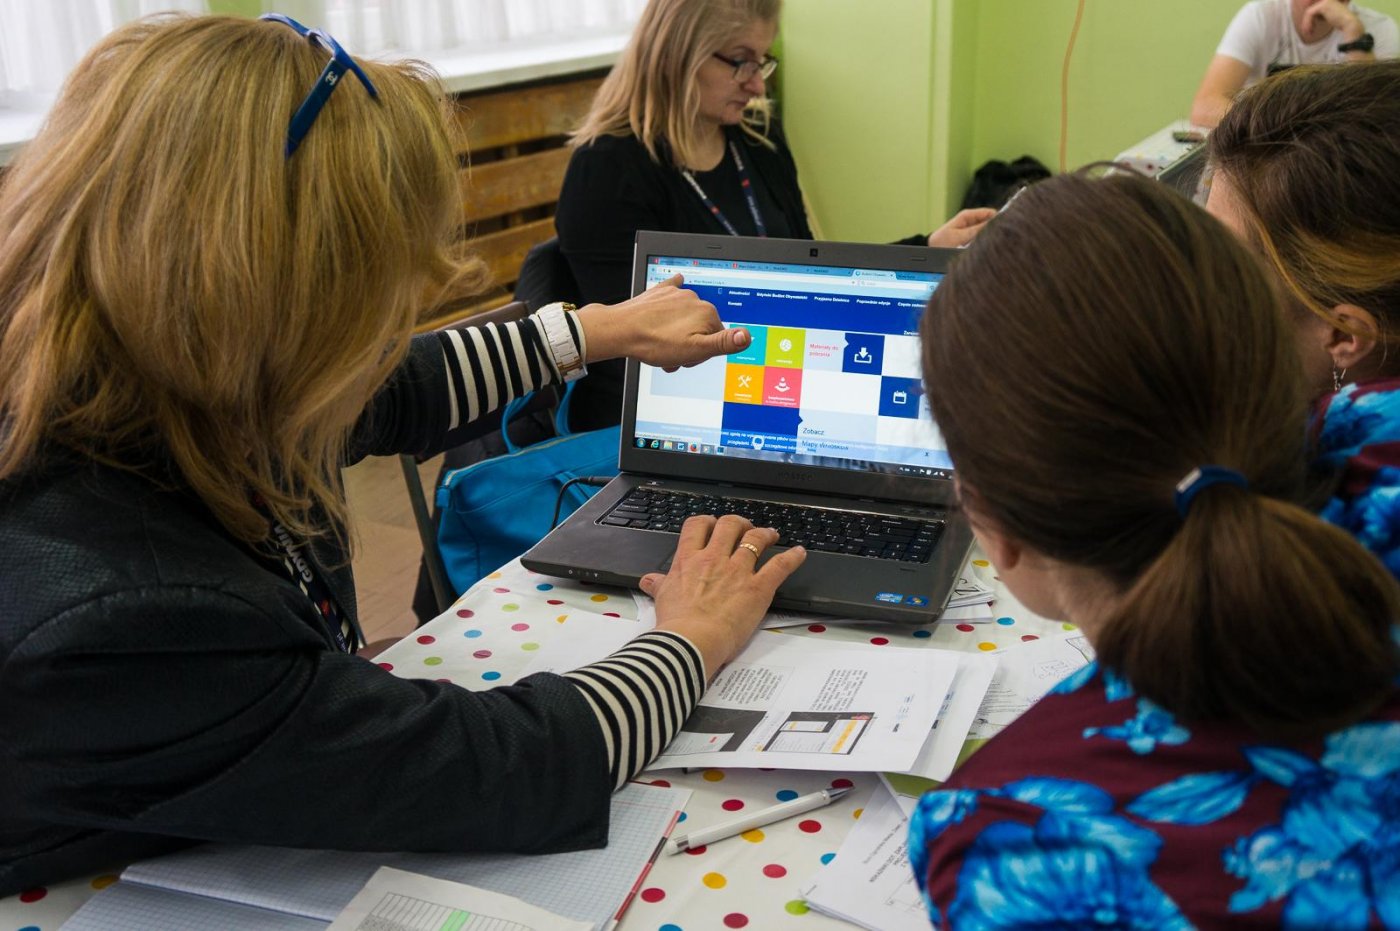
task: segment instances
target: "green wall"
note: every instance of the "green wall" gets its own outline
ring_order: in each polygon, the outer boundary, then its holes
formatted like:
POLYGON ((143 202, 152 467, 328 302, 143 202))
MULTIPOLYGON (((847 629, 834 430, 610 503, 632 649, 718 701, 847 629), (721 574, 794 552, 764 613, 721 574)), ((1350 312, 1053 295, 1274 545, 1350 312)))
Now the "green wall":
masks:
POLYGON ((262 11, 262 0, 209 0, 209 8, 211 13, 230 15, 236 15, 250 17, 259 15, 262 11))
MULTIPOLYGON (((886 240, 924 226, 955 208, 975 167, 988 159, 1033 155, 1055 170, 1059 157, 1061 68, 1078 0, 787 0, 784 11, 784 113, 810 202, 828 238, 886 240), (929 140, 924 154, 911 150, 921 137, 929 140)), ((1244 0, 1088 0, 1070 69, 1067 166, 1109 158, 1177 118, 1186 116, 1201 76, 1224 29, 1244 0)), ((1400 19, 1400 0, 1370 0, 1366 5, 1400 19)))
POLYGON ((784 11, 782 50, 782 112, 806 194, 825 238, 884 242, 929 229, 936 192, 930 162, 934 92, 934 59, 929 53, 934 37, 934 3, 926 0, 791 0, 784 11))

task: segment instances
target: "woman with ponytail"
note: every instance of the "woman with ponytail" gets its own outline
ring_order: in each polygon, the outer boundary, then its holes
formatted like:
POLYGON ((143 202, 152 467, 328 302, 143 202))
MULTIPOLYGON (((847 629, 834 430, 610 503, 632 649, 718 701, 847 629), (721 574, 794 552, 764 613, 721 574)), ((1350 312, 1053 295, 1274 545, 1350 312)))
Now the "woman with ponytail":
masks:
POLYGON ((1394 577, 1352 537, 1305 510, 1306 406, 1298 354, 1270 275, 1222 225, 1160 185, 1132 176, 1066 176, 1035 186, 981 234, 937 291, 922 326, 928 397, 958 471, 962 505, 1004 584, 1033 611, 1079 625, 1099 656, 979 752, 940 790, 925 795, 911 821, 910 858, 932 915, 940 928, 1047 927, 1400 927, 1400 655, 1393 634, 1400 598, 1394 577))

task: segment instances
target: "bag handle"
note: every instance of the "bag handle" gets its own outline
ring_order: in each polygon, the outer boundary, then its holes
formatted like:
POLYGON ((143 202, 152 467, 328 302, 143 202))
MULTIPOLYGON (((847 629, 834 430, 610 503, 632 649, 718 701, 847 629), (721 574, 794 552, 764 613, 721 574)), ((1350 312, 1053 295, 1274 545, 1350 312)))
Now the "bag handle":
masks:
MULTIPOLYGON (((509 401, 503 409, 501 417, 501 433, 507 453, 519 452, 520 447, 510 438, 508 426, 510 422, 531 400, 536 392, 532 391, 509 401)), ((571 398, 576 382, 571 382, 566 386, 562 399, 556 407, 554 418, 554 427, 557 437, 572 435, 568 425, 568 416, 571 398)))

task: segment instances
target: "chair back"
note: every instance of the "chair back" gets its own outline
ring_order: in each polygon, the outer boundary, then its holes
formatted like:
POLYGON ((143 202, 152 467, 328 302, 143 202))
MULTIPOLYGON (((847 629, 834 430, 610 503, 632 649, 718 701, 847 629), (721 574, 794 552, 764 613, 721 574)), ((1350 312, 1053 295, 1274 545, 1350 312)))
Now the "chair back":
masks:
POLYGON ((533 311, 555 301, 578 302, 580 290, 561 250, 558 237, 554 236, 536 245, 529 250, 521 266, 515 288, 514 298, 518 302, 523 302, 533 311))

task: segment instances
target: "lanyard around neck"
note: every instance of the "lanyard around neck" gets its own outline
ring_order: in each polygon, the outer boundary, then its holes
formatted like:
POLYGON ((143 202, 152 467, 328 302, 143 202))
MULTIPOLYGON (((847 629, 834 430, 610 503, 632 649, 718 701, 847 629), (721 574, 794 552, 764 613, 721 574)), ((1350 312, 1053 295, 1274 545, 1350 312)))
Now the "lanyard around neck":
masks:
MULTIPOLYGON (((767 237, 766 225, 763 221, 749 175, 735 143, 732 140, 727 144, 740 179, 740 185, 746 199, 748 207, 754 221, 758 237, 767 237)), ((741 235, 713 200, 704 190, 692 172, 686 168, 681 168, 680 172, 701 200, 703 204, 726 230, 729 235, 737 236, 741 235)))
POLYGON ((260 500, 255 496, 254 504, 267 520, 269 525, 269 542, 281 559, 277 560, 291 579, 309 599, 321 620, 328 635, 340 652, 353 653, 358 645, 359 637, 355 626, 339 603, 315 562, 309 555, 309 547, 303 542, 297 542, 281 523, 272 517, 260 500))

